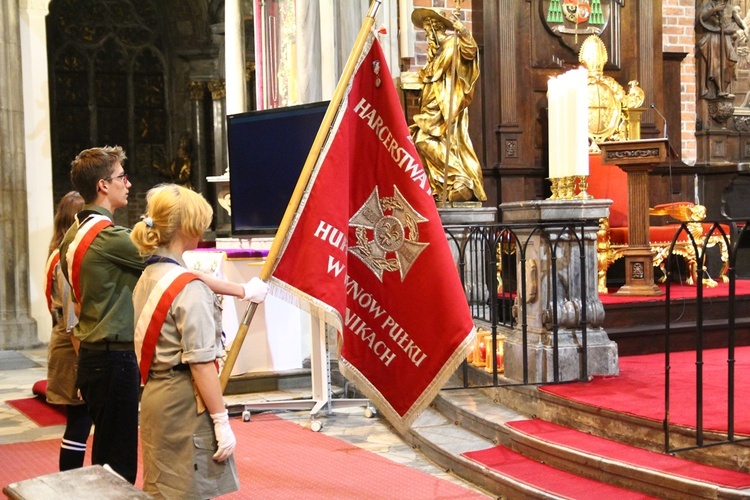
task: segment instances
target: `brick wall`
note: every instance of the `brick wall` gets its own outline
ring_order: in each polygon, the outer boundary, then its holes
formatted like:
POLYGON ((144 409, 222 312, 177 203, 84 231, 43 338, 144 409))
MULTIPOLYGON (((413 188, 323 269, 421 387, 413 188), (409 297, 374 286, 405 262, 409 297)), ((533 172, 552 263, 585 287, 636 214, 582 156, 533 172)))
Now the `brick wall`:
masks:
POLYGON ((695 137, 696 113, 696 82, 695 37, 695 16, 696 0, 663 0, 662 9, 664 27, 663 28, 663 51, 685 53, 689 54, 682 60, 681 69, 681 136, 682 158, 685 163, 693 164, 697 156, 697 147, 695 137))

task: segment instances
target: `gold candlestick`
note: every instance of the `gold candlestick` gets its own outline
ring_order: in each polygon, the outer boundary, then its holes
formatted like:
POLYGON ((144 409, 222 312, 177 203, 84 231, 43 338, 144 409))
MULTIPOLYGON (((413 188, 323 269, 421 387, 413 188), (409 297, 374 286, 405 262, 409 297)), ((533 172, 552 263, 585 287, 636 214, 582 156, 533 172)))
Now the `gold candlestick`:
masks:
POLYGON ((567 200, 571 200, 574 198, 575 190, 575 176, 566 176, 561 179, 562 188, 561 189, 561 199, 567 200))
POLYGON ((578 193, 576 196, 577 199, 592 199, 593 197, 592 195, 588 194, 587 190, 588 184, 587 180, 589 176, 577 176, 578 182, 578 193))
POLYGON ((560 184, 561 178, 547 178, 551 183, 551 196, 547 200, 555 200, 560 199, 560 184))

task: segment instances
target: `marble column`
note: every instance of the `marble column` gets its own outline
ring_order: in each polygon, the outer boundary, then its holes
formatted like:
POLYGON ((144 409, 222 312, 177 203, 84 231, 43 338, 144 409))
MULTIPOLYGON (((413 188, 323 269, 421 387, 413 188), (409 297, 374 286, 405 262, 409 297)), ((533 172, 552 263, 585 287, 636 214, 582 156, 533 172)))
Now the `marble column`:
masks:
MULTIPOLYGON (((225 82, 221 80, 208 81, 208 88, 211 94, 213 106, 213 133, 214 155, 214 167, 213 176, 220 176, 228 171, 228 163, 226 115, 226 95, 225 82)), ((231 230, 231 226, 229 216, 225 210, 215 210, 216 218, 216 230, 217 236, 228 236, 231 230)), ((216 200, 220 198, 220 193, 215 193, 216 200)), ((220 189, 216 185, 214 189, 220 189)))
POLYGON ((188 86, 192 109, 192 126, 195 161, 194 167, 193 178, 196 191, 206 196, 208 195, 206 177, 208 175, 206 161, 207 156, 206 151, 207 138, 204 122, 205 116, 203 104, 206 90, 206 86, 205 82, 195 81, 191 81, 188 86))
POLYGON ((598 225, 592 222, 581 232, 581 228, 563 230, 564 224, 583 220, 596 221, 608 215, 609 200, 588 200, 534 201, 500 204, 503 224, 522 224, 514 230, 518 249, 516 253, 518 293, 514 307, 516 321, 505 342, 505 376, 514 380, 524 380, 523 359, 525 346, 528 363, 528 383, 552 382, 555 378, 554 361, 554 325, 557 323, 558 381, 570 381, 579 379, 586 352, 587 375, 615 375, 619 373, 617 347, 603 328, 604 308, 598 296, 596 242, 598 225), (537 228, 539 222, 561 222, 561 227, 537 228), (582 290, 582 270, 585 266, 586 295, 582 290), (583 335, 583 311, 586 315, 586 344, 583 335), (526 347, 523 338, 523 326, 526 326, 526 347), (521 287, 525 280, 525 292, 521 287))
POLYGON ((244 26, 242 8, 242 2, 238 0, 225 0, 224 6, 225 18, 224 26, 225 62, 226 114, 233 114, 241 113, 246 111, 245 55, 244 50, 244 26))
POLYGON ((0 67, 4 76, 0 81, 0 178, 0 254, 3 258, 3 270, 0 276, 0 349, 18 349, 27 348, 38 344, 36 323, 30 315, 29 284, 29 255, 24 116, 23 111, 23 90, 19 4, 18 0, 0 1, 0 67))
POLYGON ((52 324, 43 288, 45 277, 44 271, 48 252, 47 244, 52 238, 55 201, 53 195, 50 126, 50 114, 46 30, 46 17, 49 11, 49 0, 20 0, 20 22, 24 100, 26 175, 31 189, 27 190, 27 208, 29 217, 28 232, 30 268, 30 299, 31 315, 37 321, 39 338, 43 342, 49 341, 52 324))

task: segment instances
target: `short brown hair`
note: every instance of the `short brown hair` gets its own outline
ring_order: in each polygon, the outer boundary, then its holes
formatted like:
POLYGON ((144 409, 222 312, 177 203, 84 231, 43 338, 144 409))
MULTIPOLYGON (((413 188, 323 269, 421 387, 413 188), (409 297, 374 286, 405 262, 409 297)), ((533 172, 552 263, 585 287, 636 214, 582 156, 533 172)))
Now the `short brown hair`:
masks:
POLYGON ((96 199, 97 193, 97 185, 99 180, 109 178, 114 170, 113 165, 117 162, 123 164, 127 158, 123 149, 119 146, 105 146, 92 148, 81 151, 71 163, 71 179, 74 185, 84 199, 86 203, 91 203, 96 199))

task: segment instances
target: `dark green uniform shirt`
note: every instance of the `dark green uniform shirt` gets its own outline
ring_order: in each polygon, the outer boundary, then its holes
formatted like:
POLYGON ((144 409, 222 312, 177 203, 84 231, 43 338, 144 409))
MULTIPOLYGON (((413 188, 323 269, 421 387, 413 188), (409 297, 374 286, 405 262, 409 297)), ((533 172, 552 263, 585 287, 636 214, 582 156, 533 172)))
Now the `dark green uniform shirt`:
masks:
MULTIPOLYGON (((78 324, 73 332, 79 340, 87 342, 132 342, 134 335, 134 311, 132 301, 132 291, 146 265, 130 239, 130 229, 119 226, 111 226, 102 230, 90 245, 83 258, 79 278, 81 308, 78 324)), ((61 244, 61 266, 66 277, 70 283, 68 273, 67 251, 78 230, 78 224, 73 224, 66 234, 61 244)), ((81 224, 89 213, 94 212, 112 219, 112 214, 107 210, 97 205, 85 205, 78 216, 81 224)))

